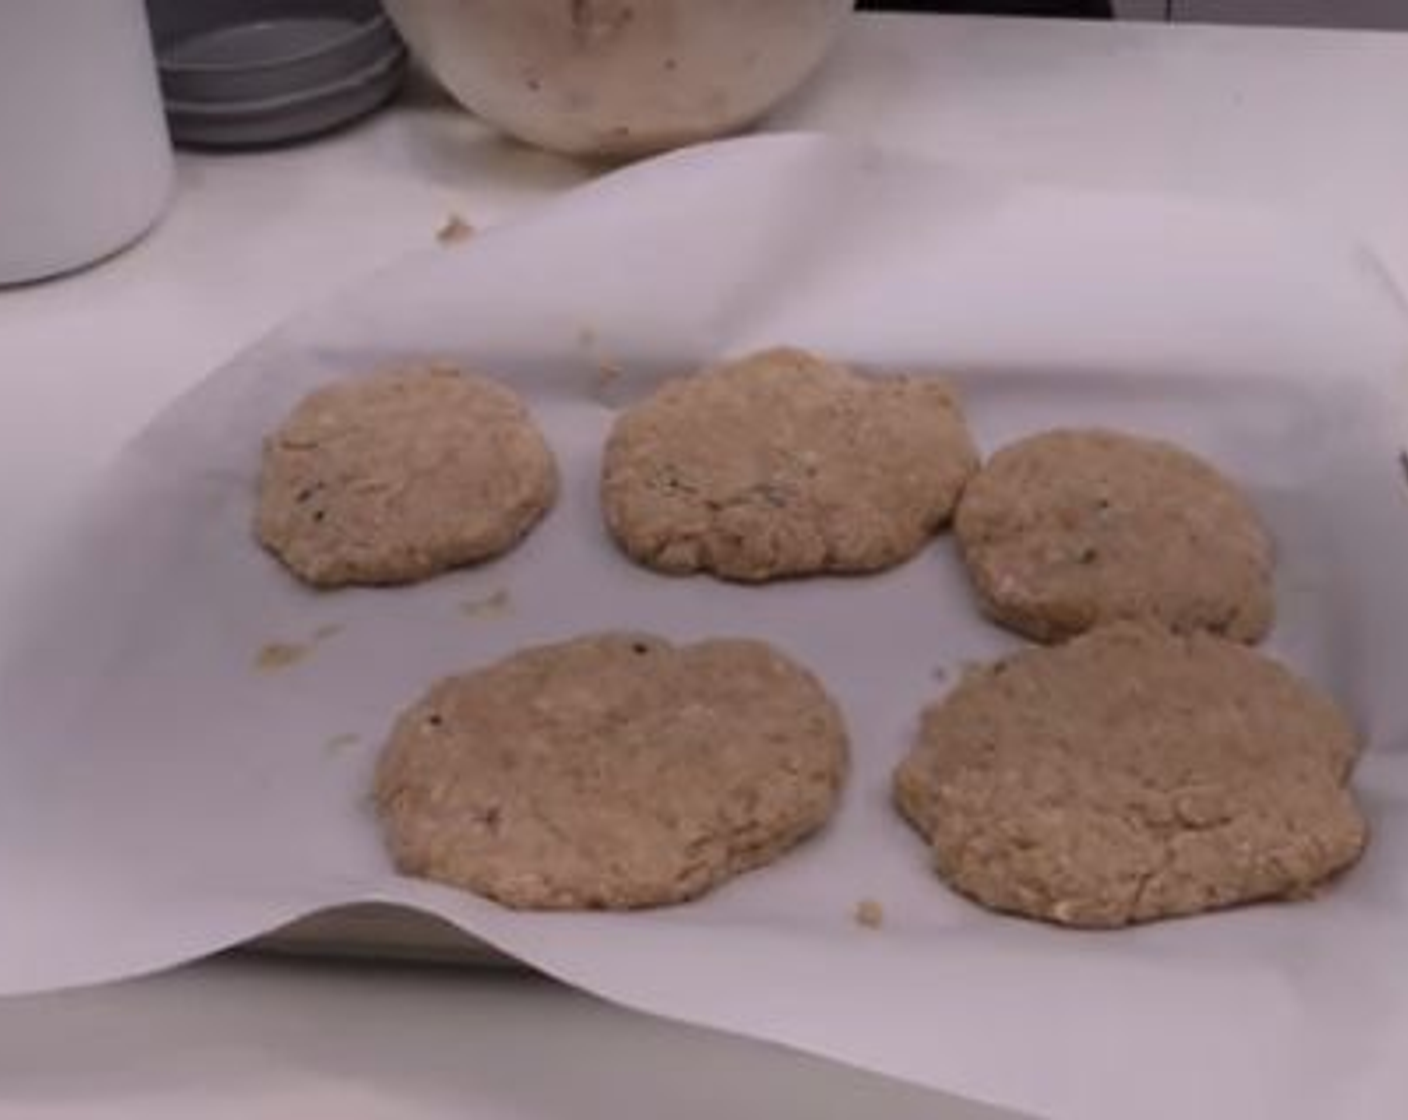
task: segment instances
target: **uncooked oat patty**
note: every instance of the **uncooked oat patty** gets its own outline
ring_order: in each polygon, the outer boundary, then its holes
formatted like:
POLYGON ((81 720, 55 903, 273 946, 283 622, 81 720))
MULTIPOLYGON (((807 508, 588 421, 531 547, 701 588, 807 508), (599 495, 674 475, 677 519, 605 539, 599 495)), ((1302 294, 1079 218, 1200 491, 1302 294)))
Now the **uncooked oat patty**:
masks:
POLYGON ((713 640, 683 647, 643 634, 602 634, 526 650, 486 668, 442 681, 400 716, 378 767, 374 794, 389 849, 400 872, 459 886, 519 909, 638 908, 685 901, 738 874, 768 863, 825 823, 835 804, 846 769, 847 739, 840 711, 812 675, 765 643, 745 640, 713 640))
POLYGON ((955 399, 940 382, 921 378, 868 378, 799 350, 775 348, 668 383, 617 420, 606 449, 601 492, 608 526, 624 551, 643 564, 669 573, 710 572, 732 580, 753 581, 823 572, 862 572, 884 568, 913 556, 946 521, 978 460, 955 399))
POLYGON ((1074 926, 1108 927, 1194 913, 1256 900, 1302 896, 1357 859, 1366 841, 1366 825, 1346 784, 1357 749, 1356 733, 1332 701, 1279 665, 1242 645, 1203 633, 1180 636, 1148 624, 1122 623, 1096 630, 1057 648, 1030 649, 969 673, 947 697, 924 713, 917 743, 896 772, 894 791, 901 812, 929 842, 938 874, 956 889, 990 908, 1074 926))
POLYGON ((558 486, 554 459, 522 402, 508 389, 484 377, 441 366, 421 366, 383 372, 321 388, 306 396, 265 443, 255 527, 259 540, 300 579, 319 587, 410 582, 502 553, 519 541, 553 504, 558 486))
POLYGON ((1044 641, 1059 640, 1111 620, 1152 620, 1179 631, 1202 629, 1251 643, 1266 635, 1273 617, 1271 541, 1254 509, 1236 487, 1205 461, 1170 443, 1102 430, 1056 430, 1024 439, 997 452, 967 486, 954 521, 960 549, 985 609, 995 620, 1027 636, 1044 641))

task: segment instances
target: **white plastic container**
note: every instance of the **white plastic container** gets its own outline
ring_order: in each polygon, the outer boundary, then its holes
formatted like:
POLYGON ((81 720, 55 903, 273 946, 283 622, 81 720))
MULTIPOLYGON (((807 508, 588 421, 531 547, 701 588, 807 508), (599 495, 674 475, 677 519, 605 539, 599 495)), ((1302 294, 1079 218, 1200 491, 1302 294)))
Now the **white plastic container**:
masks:
POLYGON ((142 0, 0 0, 0 284, 35 280, 87 265, 129 244, 149 228, 163 210, 172 184, 172 160, 142 0))
POLYGON ((533 0, 384 0, 387 11, 415 54, 459 101, 492 125, 539 147, 580 155, 636 156, 727 134, 751 124, 814 72, 844 27, 855 0, 533 0))

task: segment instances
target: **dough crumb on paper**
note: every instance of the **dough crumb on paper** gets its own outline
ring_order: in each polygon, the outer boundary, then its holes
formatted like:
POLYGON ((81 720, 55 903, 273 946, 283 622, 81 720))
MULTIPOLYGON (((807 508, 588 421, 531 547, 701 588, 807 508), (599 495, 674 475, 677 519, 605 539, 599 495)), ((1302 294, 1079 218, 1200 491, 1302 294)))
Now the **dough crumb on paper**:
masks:
POLYGON ((331 736, 325 743, 326 750, 331 754, 337 754, 361 742, 361 737, 354 733, 341 733, 331 736))
POLYGON ((272 641, 262 645, 255 658, 255 667, 260 670, 271 671, 296 665, 307 657, 316 646, 334 637, 344 629, 344 623, 327 623, 318 626, 306 641, 272 641))
MULTIPOLYGON (((595 388, 599 399, 604 398, 615 385, 624 377, 626 372, 624 366, 617 362, 604 358, 599 358, 596 363, 595 372, 595 388)), ((602 403, 612 403, 607 400, 602 403)))
POLYGON ((437 233, 436 238, 439 243, 446 246, 462 243, 472 238, 477 230, 457 213, 451 212, 447 217, 437 233))
POLYGON ((854 909, 853 918, 859 926, 869 929, 880 929, 883 925, 885 916, 882 904, 873 898, 864 898, 857 903, 854 909))
POLYGON ((261 647, 255 659, 255 668, 265 671, 272 671, 295 665, 304 659, 310 651, 311 647, 308 643, 270 642, 261 647))
POLYGON ((590 372, 593 396, 598 402, 613 408, 619 403, 613 399, 612 389, 626 376, 625 365, 601 351, 599 331, 587 323, 578 328, 576 339, 578 346, 586 352, 591 361, 590 372))
POLYGON ((500 588, 487 595, 479 598, 465 600, 460 605, 460 612, 467 617, 476 618, 486 618, 499 617, 512 611, 512 600, 508 588, 500 588))

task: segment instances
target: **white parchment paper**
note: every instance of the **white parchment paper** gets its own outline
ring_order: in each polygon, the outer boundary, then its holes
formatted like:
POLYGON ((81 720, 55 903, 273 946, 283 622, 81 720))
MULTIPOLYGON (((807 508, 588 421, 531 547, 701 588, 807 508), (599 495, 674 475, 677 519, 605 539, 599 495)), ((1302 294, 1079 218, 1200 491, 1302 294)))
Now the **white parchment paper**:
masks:
POLYGON ((779 137, 695 149, 609 177, 514 226, 414 258, 260 342, 166 412, 130 448, 35 597, 25 625, 6 630, 0 684, 0 992, 101 981, 186 960, 332 903, 376 898, 431 910, 524 960, 622 1004, 795 1046, 952 1092, 1067 1119, 1402 1117, 1408 1098, 1408 497, 1399 464, 1408 327, 1391 285, 1369 255, 1280 219, 1157 198, 1080 194, 998 183, 821 138, 779 137), (924 705, 962 665, 1016 644, 979 619, 948 540, 886 576, 745 588, 644 573, 617 556, 602 532, 596 501, 597 456, 617 406, 703 361, 773 343, 802 344, 876 370, 947 373, 957 380, 984 448, 1054 424, 1111 424, 1174 438, 1209 456, 1245 484, 1274 528, 1280 551, 1276 651, 1347 704, 1371 742, 1357 779, 1375 831, 1366 860, 1314 904, 1266 906, 1117 933, 1076 933, 990 915, 953 896, 928 872, 924 848, 888 807, 888 780, 924 705), (735 633, 770 638, 812 665, 845 706, 854 742, 854 772, 833 827, 796 853, 689 906, 631 915, 528 915, 392 875, 365 798, 374 759, 395 711, 431 680, 538 641, 623 625, 683 638, 735 633), (530 399, 565 469, 562 503, 520 550, 502 560, 409 589, 311 593, 293 583, 250 539, 252 488, 261 435, 311 386, 408 357, 449 357, 510 380, 530 399), (305 654, 279 670, 255 666, 260 648, 281 641, 305 654), (884 928, 860 929, 850 915, 862 897, 884 905, 884 928))

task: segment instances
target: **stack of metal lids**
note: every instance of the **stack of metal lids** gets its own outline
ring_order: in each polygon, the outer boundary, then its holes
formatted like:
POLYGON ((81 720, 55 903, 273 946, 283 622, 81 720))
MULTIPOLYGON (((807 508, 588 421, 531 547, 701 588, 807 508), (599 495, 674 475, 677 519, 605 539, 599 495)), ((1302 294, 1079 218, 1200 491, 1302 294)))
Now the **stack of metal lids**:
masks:
POLYGON ((227 147, 259 146, 291 142, 338 128, 379 108, 397 91, 406 70, 406 50, 377 0, 148 0, 148 12, 156 49, 162 91, 173 138, 182 144, 227 147))

